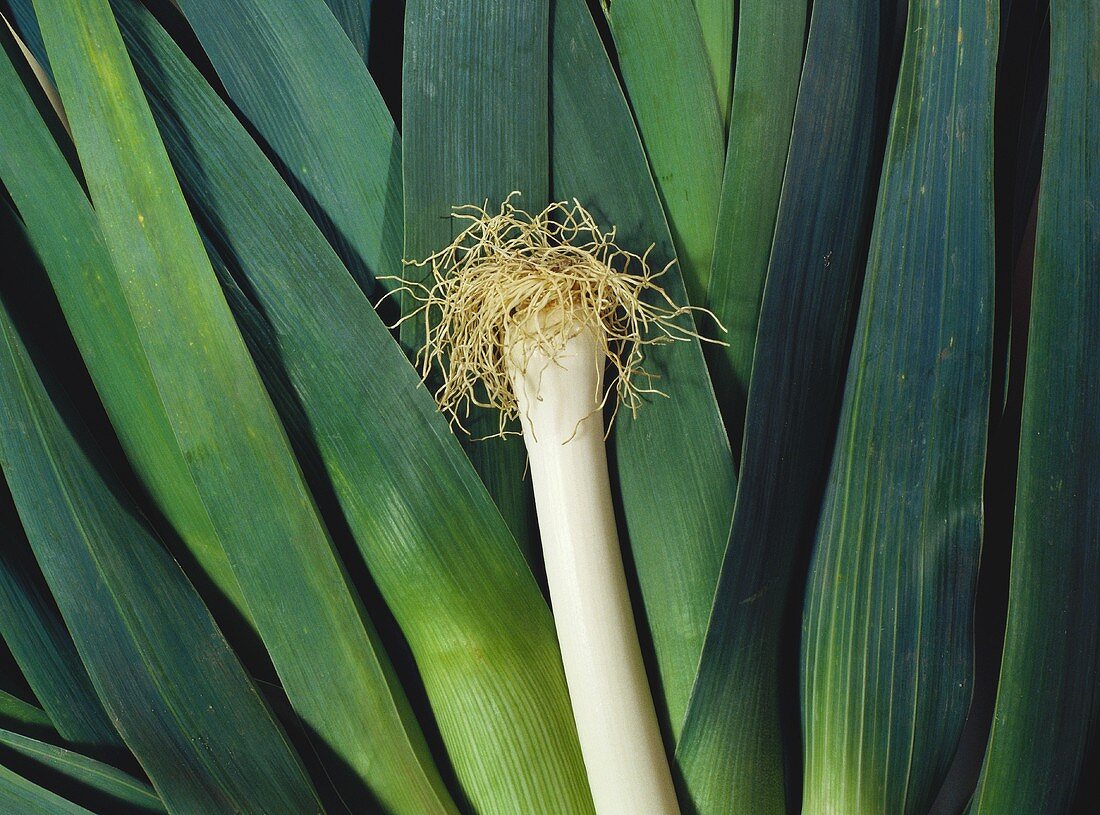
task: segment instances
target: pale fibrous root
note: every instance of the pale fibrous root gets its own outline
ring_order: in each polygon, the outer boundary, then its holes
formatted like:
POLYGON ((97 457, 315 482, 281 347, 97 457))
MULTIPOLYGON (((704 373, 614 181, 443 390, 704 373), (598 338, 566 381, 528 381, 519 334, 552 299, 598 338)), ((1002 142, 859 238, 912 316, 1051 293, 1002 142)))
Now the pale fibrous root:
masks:
POLYGON ((518 341, 528 357, 537 350, 554 360, 568 339, 587 326, 595 329, 598 355, 611 369, 603 394, 595 394, 599 408, 614 400, 615 413, 621 405, 634 413, 649 395, 663 396, 652 373, 644 368, 646 346, 699 338, 690 314, 704 309, 676 304, 656 282, 672 264, 654 272, 647 263, 653 245, 639 255, 616 246, 614 228, 604 232, 578 200, 554 203, 533 216, 512 203, 519 193, 511 193, 494 215, 485 206, 456 206, 453 217, 467 224, 449 246, 423 260, 405 261, 409 267, 428 270, 421 283, 403 278, 399 291, 407 292, 418 305, 401 319, 423 321, 424 342, 416 361, 426 382, 434 370, 442 377, 434 396, 441 409, 462 431, 472 406, 499 411, 498 436, 513 435, 519 408, 509 372, 518 341))

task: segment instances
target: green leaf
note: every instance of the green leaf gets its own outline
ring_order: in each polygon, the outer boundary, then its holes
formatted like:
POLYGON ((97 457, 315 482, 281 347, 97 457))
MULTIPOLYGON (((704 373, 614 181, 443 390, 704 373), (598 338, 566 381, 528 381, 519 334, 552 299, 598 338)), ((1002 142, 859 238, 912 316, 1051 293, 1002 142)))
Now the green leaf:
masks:
POLYGON ((656 3, 644 0, 602 0, 614 39, 622 74, 671 228, 686 286, 693 303, 703 304, 708 289, 720 197, 725 147, 725 131, 699 18, 690 0, 666 0, 656 3))
MULTIPOLYGON (((427 0, 412 0, 406 5, 402 101, 403 172, 405 196, 405 256, 420 260, 450 244, 462 225, 450 217, 452 207, 470 204, 497 206, 514 190, 523 193, 518 205, 536 213, 548 204, 548 164, 547 57, 548 0, 462 0, 441 4, 427 0)), ((539 563, 530 487, 524 480, 526 454, 520 438, 468 441, 464 447, 531 563, 539 563)), ((477 411, 468 426, 474 439, 496 431, 499 418, 488 411, 477 411)), ((402 340, 410 352, 422 344, 422 327, 412 319, 403 325, 402 340)))
POLYGON ((34 552, 95 687, 120 734, 172 812, 237 813, 244 810, 295 815, 322 812, 307 776, 275 721, 186 578, 149 529, 55 383, 37 367, 10 315, 15 298, 9 289, 0 312, 0 392, 6 409, 0 429, 0 462, 34 552))
POLYGON ((954 755, 973 691, 974 606, 982 528, 982 500, 990 395, 994 291, 993 108, 998 32, 998 2, 941 3, 936 0, 910 2, 904 51, 836 449, 818 531, 804 612, 802 690, 805 768, 804 813, 928 813, 954 755))
POLYGON ((880 147, 892 96, 886 89, 894 64, 892 43, 881 38, 893 25, 894 2, 868 3, 861 0, 817 0, 814 9, 763 300, 746 413, 746 431, 731 537, 726 551, 698 673, 677 754, 690 812, 708 815, 738 809, 762 815, 784 812, 784 736, 796 717, 797 629, 788 611, 792 596, 801 597, 800 578, 823 491, 846 363, 852 317, 873 213, 880 147))
POLYGON ((1088 778, 1085 760, 1091 726, 1095 750, 1100 668, 1100 625, 1095 588, 1100 580, 1100 535, 1095 508, 1100 504, 1100 412, 1096 399, 1097 361, 1100 350, 1100 217, 1096 208, 1100 197, 1100 8, 1086 0, 1052 4, 1050 71, 1027 355, 1007 625, 993 724, 976 795, 969 810, 972 815, 992 815, 1004 812, 1053 815, 1081 810, 1071 810, 1075 786, 1088 778))
MULTIPOLYGON (((450 812, 447 797, 405 696, 323 527, 281 425, 231 315, 189 213, 106 1, 42 0, 36 8, 104 237, 118 273, 100 269, 102 286, 112 288, 127 311, 121 314, 91 313, 101 333, 110 335, 119 322, 134 327, 162 405, 149 417, 110 413, 116 430, 136 448, 159 436, 159 425, 166 419, 186 464, 193 492, 206 508, 295 711, 329 751, 341 774, 360 780, 382 804, 399 813, 450 812)), ((47 263, 54 284, 72 301, 87 289, 47 263)), ((101 392, 118 384, 91 372, 101 392)), ((158 499, 175 500, 175 492, 158 499)))
POLYGON ((87 810, 68 801, 14 773, 0 765, 0 807, 3 811, 25 815, 94 815, 87 810))
POLYGON ((151 787, 122 771, 78 753, 5 730, 0 729, 0 745, 5 753, 19 755, 27 769, 22 773, 29 778, 32 774, 56 792, 64 792, 69 799, 83 803, 91 807, 120 815, 163 815, 167 811, 151 787))
MULTIPOLYGON (((361 58, 322 0, 180 0, 181 7, 231 98, 278 159, 303 202, 361 286, 370 293, 374 277, 401 273, 402 233, 401 151, 395 125, 361 58)), ((365 0, 329 0, 329 4, 350 10, 354 4, 365 10, 365 0)))
MULTIPOLYGON (((624 411, 618 418, 611 438, 613 464, 621 492, 629 547, 640 586, 644 610, 638 626, 648 626, 656 656, 657 678, 653 694, 668 733, 679 734, 702 644, 723 551, 727 542, 735 485, 732 457, 697 341, 647 348, 647 366, 661 377, 656 385, 670 397, 650 399, 633 418, 624 411)), ((618 242, 637 252, 656 244, 650 260, 658 269, 673 257, 672 242, 633 122, 594 23, 582 0, 556 0, 553 7, 551 35, 551 126, 553 194, 555 199, 579 198, 606 226, 615 225, 618 242)), ((685 303, 684 284, 677 268, 672 267, 660 282, 675 302, 685 303)))
POLYGON ((740 452, 761 300, 764 288, 794 116, 806 29, 807 3, 802 0, 741 0, 739 9, 737 60, 721 202, 718 214, 713 263, 706 304, 728 331, 721 337, 728 345, 708 348, 715 388, 734 450, 740 452))
POLYGON ((60 735, 68 741, 101 748, 121 748, 121 742, 100 703, 36 563, 17 515, 7 486, 0 482, 0 520, 6 540, 0 552, 0 629, 22 672, 60 735))
POLYGON ((370 30, 370 8, 371 0, 325 0, 334 15, 362 58, 366 62, 369 48, 370 30))
POLYGON ((723 122, 728 123, 730 119, 731 93, 732 89, 735 35, 739 22, 739 15, 744 15, 745 0, 693 0, 699 20, 702 35, 710 65, 720 111, 723 122))
POLYGON ((57 734, 53 724, 48 715, 40 708, 0 689, 0 727, 18 732, 40 740, 55 742, 61 741, 61 737, 57 734))
POLYGON ((184 456, 168 420, 142 344, 120 288, 91 206, 38 110, 50 110, 40 95, 37 110, 24 84, 37 91, 35 80, 24 69, 22 84, 13 69, 13 63, 22 67, 23 59, 9 39, 0 32, 8 57, 0 62, 5 75, 0 84, 1 117, 9 126, 0 131, 0 175, 25 225, 27 237, 48 273, 98 390, 114 423, 141 423, 141 438, 122 433, 122 443, 142 480, 200 568, 195 575, 206 581, 204 595, 220 600, 213 605, 221 619, 233 619, 231 634, 250 633, 246 606, 205 507, 196 490, 184 456))
POLYGON ((553 628, 546 603, 500 515, 416 373, 316 227, 243 128, 149 14, 130 1, 119 3, 119 18, 176 170, 203 226, 239 283, 226 281, 242 322, 284 414, 301 414, 306 446, 314 444, 363 556, 412 649, 463 793, 479 812, 587 812, 591 807, 553 628))

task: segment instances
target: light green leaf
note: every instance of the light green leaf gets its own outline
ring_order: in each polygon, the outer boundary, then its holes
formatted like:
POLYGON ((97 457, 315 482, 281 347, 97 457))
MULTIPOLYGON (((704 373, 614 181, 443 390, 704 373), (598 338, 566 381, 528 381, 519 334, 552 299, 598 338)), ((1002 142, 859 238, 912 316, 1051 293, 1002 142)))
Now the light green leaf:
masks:
POLYGON ((721 190, 725 145, 724 121, 720 110, 699 18, 690 0, 603 0, 628 94, 671 228, 687 290, 694 304, 703 304, 708 290, 721 190))
POLYGON ((203 226, 237 280, 224 281, 274 396, 286 415, 300 414, 301 447, 314 446, 368 566, 410 645, 463 792, 479 812, 587 812, 590 804, 552 624, 545 601, 500 515, 412 367, 298 202, 243 128, 150 16, 130 1, 119 3, 119 19, 178 175, 203 226))
MULTIPOLYGON (((116 318, 136 333, 163 408, 152 404, 153 416, 110 414, 116 430, 138 448, 151 438, 161 440, 159 425, 166 420, 198 497, 207 511, 287 693, 310 731, 340 760, 338 772, 362 783, 388 808, 409 813, 448 812, 451 806, 401 688, 322 525, 282 427, 227 306, 183 198, 106 1, 41 0, 36 9, 97 214, 117 275, 101 269, 102 281, 126 310, 116 318)), ((68 290, 62 301, 78 298, 82 282, 47 264, 56 289, 68 290)), ((90 316, 108 336, 117 323, 98 311, 90 316)), ((91 372, 101 392, 117 384, 91 372)))

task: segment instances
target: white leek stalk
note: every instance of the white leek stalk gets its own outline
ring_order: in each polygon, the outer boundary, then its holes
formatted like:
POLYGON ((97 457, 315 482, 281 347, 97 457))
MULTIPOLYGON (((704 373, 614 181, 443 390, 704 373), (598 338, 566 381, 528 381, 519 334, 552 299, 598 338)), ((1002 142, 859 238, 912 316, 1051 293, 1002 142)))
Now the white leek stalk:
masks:
POLYGON ((618 538, 607 466, 602 415, 602 374, 606 362, 594 333, 602 329, 586 326, 569 337, 553 359, 532 343, 518 342, 511 353, 511 375, 528 452, 551 601, 579 738, 596 810, 599 815, 676 815, 679 810, 647 680, 630 603, 618 538))
POLYGON ((426 378, 437 368, 442 381, 435 395, 441 407, 459 427, 472 406, 499 409, 501 436, 519 419, 527 447, 553 611, 582 752, 598 815, 678 815, 679 810, 643 662, 624 572, 609 481, 602 410, 607 400, 633 411, 655 390, 643 366, 645 345, 696 336, 686 307, 677 307, 655 283, 644 257, 617 248, 613 232, 602 232, 581 204, 560 202, 533 216, 514 207, 509 197, 496 215, 477 207, 462 207, 455 216, 470 222, 450 246, 414 266, 431 268, 428 282, 406 282, 403 289, 423 304, 408 316, 422 319, 426 338, 420 361, 426 378), (614 371, 613 390, 603 388, 604 368, 614 371))

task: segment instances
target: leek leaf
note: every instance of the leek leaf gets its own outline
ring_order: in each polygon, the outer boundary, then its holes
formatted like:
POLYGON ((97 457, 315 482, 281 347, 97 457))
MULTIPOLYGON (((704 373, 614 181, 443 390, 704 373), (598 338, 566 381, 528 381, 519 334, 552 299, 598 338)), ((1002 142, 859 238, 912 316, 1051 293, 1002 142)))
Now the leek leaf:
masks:
POLYGON ((718 399, 734 451, 739 456, 743 433, 746 400, 756 339, 760 304, 766 278, 796 102, 806 27, 807 3, 802 0, 740 0, 737 58, 721 203, 718 214, 713 263, 706 304, 728 331, 721 338, 727 345, 707 348, 718 399))
POLYGON ((1100 410, 1096 401, 1098 356, 1100 345, 1100 218, 1096 208, 1100 197, 1100 8, 1086 0, 1074 0, 1050 5, 1051 57, 1027 354, 1007 624, 993 724, 971 815, 1086 812, 1095 802, 1071 810, 1076 784, 1088 778, 1085 758, 1089 746, 1095 752, 1100 696, 1100 629, 1096 590, 1100 577, 1100 533, 1096 509, 1100 502, 1100 410))
POLYGON ((130 0, 118 3, 119 20, 176 171, 204 229, 237 280, 226 281, 239 318, 285 413, 301 412, 305 446, 314 444, 366 563, 410 645, 464 794, 480 812, 584 812, 590 806, 552 623, 546 603, 500 515, 416 373, 308 216, 245 130, 151 16, 130 0), (292 389, 274 387, 281 370, 292 389), (448 610, 442 617, 426 596, 448 610))
POLYGON ((0 810, 21 815, 94 815, 90 811, 72 803, 20 776, 0 764, 0 810))
POLYGON ((42 353, 33 358, 26 344, 27 329, 18 330, 9 312, 17 302, 9 281, 0 315, 0 389, 5 407, 0 433, 0 463, 34 552, 95 687, 124 740, 172 812, 238 813, 244 809, 289 815, 321 812, 315 793, 295 753, 190 584, 149 529, 58 386, 46 372, 42 353))
POLYGON ((627 91, 670 224, 688 294, 693 304, 704 304, 709 280, 721 190, 726 135, 699 19, 691 0, 666 0, 656 3, 645 0, 603 0, 627 91))
MULTIPOLYGON (((541 211, 548 203, 547 47, 548 0, 462 0, 441 4, 427 0, 411 0, 406 7, 402 99, 403 172, 405 197, 405 257, 420 260, 450 244, 464 224, 451 218, 452 207, 473 204, 496 208, 514 190, 522 194, 515 204, 531 212, 541 211)), ((523 479, 526 457, 521 439, 470 441, 464 446, 530 562, 539 562, 529 485, 523 479)), ((497 431, 498 417, 487 411, 476 411, 468 426, 474 439, 497 431)), ((411 352, 422 340, 423 331, 418 322, 410 319, 403 328, 402 339, 411 352)), ((411 278, 423 270, 409 269, 411 278)))
MULTIPOLYGON (((362 60, 322 0, 180 0, 180 6, 234 103, 280 161, 289 181, 355 278, 369 294, 376 276, 401 273, 401 169, 400 144, 395 125, 362 60)), ((366 6, 365 0, 329 0, 340 7, 366 6)))
POLYGON ((0 751, 19 756, 25 768, 23 775, 48 783, 49 788, 87 806, 120 815, 163 815, 168 811, 149 785, 116 768, 67 749, 49 744, 0 728, 0 751))
MULTIPOLYGON (((99 284, 114 288, 126 311, 110 322, 97 312, 100 333, 109 337, 119 321, 136 333, 162 406, 151 418, 154 423, 167 420, 196 493, 207 510, 294 709, 316 737, 341 760, 340 769, 392 810, 418 813, 450 811, 447 797, 403 692, 322 525, 282 427, 227 306, 175 178, 106 1, 43 0, 36 9, 97 214, 117 275, 107 270, 99 284)), ((148 417, 111 414, 115 430, 138 446, 158 430, 149 428, 148 417)), ((80 282, 47 265, 56 288, 81 289, 80 282)), ((100 391, 116 384, 92 375, 100 391)))
POLYGON ((739 20, 737 16, 744 14, 745 0, 693 0, 699 20, 702 35, 710 65, 720 111, 723 122, 729 123, 733 72, 735 33, 739 20))
POLYGON ((17 515, 8 489, 0 483, 0 524, 6 540, 0 552, 0 630, 27 681, 62 738, 91 747, 108 748, 121 747, 121 742, 97 697, 58 610, 43 579, 17 515))
POLYGON ((368 57, 370 33, 370 10, 371 0, 324 0, 327 4, 365 63, 368 57))
POLYGON ((48 715, 40 708, 0 689, 0 727, 40 740, 56 743, 62 741, 48 715))
POLYGON ((0 176, 24 223, 28 240, 49 274, 66 318, 113 422, 141 424, 141 437, 122 434, 123 447, 147 488, 197 564, 205 595, 221 601, 212 604, 220 619, 233 619, 230 634, 247 633, 249 615, 207 510, 195 489, 183 452, 175 438, 123 294, 115 282, 115 274, 91 206, 39 110, 50 111, 43 97, 33 100, 39 86, 24 68, 22 83, 12 65, 26 66, 13 43, 0 31, 9 58, 0 61, 5 76, 0 83, 0 104, 5 127, 0 128, 0 176))
MULTIPOLYGON (((682 723, 710 611, 711 601, 729 530, 735 484, 732 457, 697 340, 647 348, 646 366, 660 377, 655 383, 669 398, 653 397, 633 416, 621 411, 611 437, 611 460, 621 494, 629 548, 640 586, 643 608, 638 627, 648 626, 656 659, 655 699, 667 732, 675 737, 682 723)), ((671 238, 629 110, 584 0, 555 0, 552 19, 551 126, 553 194, 556 199, 578 198, 606 227, 615 226, 619 244, 639 253, 655 242, 650 262, 659 269, 673 257, 671 238)), ((686 297, 680 271, 673 265, 659 282, 677 304, 686 297)))
POLYGON ((882 142, 892 96, 888 88, 894 65, 893 44, 881 36, 892 29, 893 0, 818 0, 814 7, 760 319, 747 406, 745 438, 731 537, 726 551, 698 673, 677 753, 691 812, 708 815, 736 808, 763 815, 785 812, 784 747, 797 750, 797 739, 788 739, 797 714, 793 701, 797 679, 797 630, 788 610, 792 595, 800 598, 800 580, 824 485, 843 380, 853 314, 867 245, 882 142))
POLYGON ((803 813, 927 814, 954 755, 973 691, 974 607, 982 529, 982 501, 991 380, 995 254, 993 190, 993 98, 998 36, 998 3, 910 1, 904 50, 838 437, 811 566, 804 612, 802 687, 805 767, 803 813))

